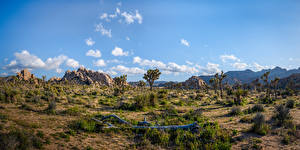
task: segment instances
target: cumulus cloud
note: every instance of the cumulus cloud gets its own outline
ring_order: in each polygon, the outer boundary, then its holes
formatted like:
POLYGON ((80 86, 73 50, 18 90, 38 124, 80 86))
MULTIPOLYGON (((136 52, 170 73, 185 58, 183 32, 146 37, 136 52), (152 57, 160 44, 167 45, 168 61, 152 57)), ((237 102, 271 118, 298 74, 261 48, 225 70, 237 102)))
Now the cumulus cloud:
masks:
POLYGON ((232 64, 233 67, 237 69, 245 69, 248 65, 245 63, 236 62, 232 64))
POLYGON ((121 48, 116 46, 112 51, 112 55, 117 56, 128 56, 129 54, 129 52, 127 51, 123 51, 123 49, 121 48))
POLYGON ((236 61, 240 61, 240 59, 233 55, 221 55, 220 58, 222 61, 223 62, 227 62, 227 60, 236 61))
POLYGON ((126 11, 122 13, 121 14, 122 17, 124 17, 125 21, 127 24, 131 24, 135 22, 136 21, 140 24, 142 24, 143 18, 142 16, 138 11, 137 9, 135 12, 135 14, 130 12, 126 12, 126 11))
POLYGON ((199 71, 196 67, 192 67, 184 65, 179 65, 173 62, 168 62, 170 63, 166 64, 161 61, 154 60, 142 59, 141 58, 137 56, 138 57, 134 57, 133 62, 135 64, 139 64, 141 66, 145 66, 153 68, 157 68, 163 71, 163 73, 167 74, 176 73, 187 73, 194 74, 199 72, 199 71))
POLYGON ((98 67, 102 67, 106 66, 106 64, 104 60, 102 59, 98 59, 96 62, 95 60, 93 64, 98 67))
POLYGON ((187 61, 185 62, 189 65, 193 65, 193 63, 189 61, 187 61))
POLYGON ((252 68, 256 71, 260 71, 264 69, 269 69, 275 67, 273 66, 264 66, 259 64, 255 62, 254 62, 252 66, 252 68))
POLYGON ((62 55, 52 58, 48 58, 45 63, 46 63, 46 66, 47 70, 56 69, 58 69, 61 65, 62 64, 66 61, 68 57, 63 55, 62 55))
POLYGON ((137 56, 133 58, 133 63, 141 63, 142 59, 139 57, 137 56))
POLYGON ((133 75, 136 74, 142 74, 146 72, 146 71, 140 68, 136 67, 133 67, 129 68, 131 67, 126 67, 122 65, 117 65, 119 66, 112 67, 111 70, 113 71, 117 71, 122 73, 123 74, 133 75))
POLYGON ((23 50, 23 51, 14 53, 15 59, 11 61, 10 62, 9 64, 3 67, 3 69, 9 70, 9 71, 14 73, 19 71, 25 68, 32 70, 35 69, 54 70, 59 73, 60 73, 62 69, 60 68, 63 63, 66 62, 66 65, 72 67, 77 67, 79 66, 79 62, 64 55, 60 55, 55 57, 46 59, 46 61, 45 62, 38 57, 34 55, 29 53, 27 50, 23 50))
POLYGON ((90 56, 98 58, 101 57, 101 53, 100 50, 97 49, 95 50, 92 49, 90 50, 86 53, 86 56, 90 56))
POLYGON ((216 73, 220 73, 221 71, 221 69, 219 69, 219 64, 216 64, 208 62, 206 66, 207 67, 201 67, 203 66, 196 65, 197 68, 199 68, 203 76, 204 75, 212 75, 216 73))
POLYGON ((181 39, 180 42, 181 44, 186 46, 189 47, 190 45, 190 44, 187 40, 183 39, 181 39))
POLYGON ((86 44, 86 45, 91 46, 93 46, 95 43, 96 42, 91 39, 93 38, 89 38, 85 40, 86 44))
POLYGON ((79 67, 79 62, 73 59, 69 58, 68 60, 67 58, 66 65, 70 67, 75 68, 79 67))
POLYGON ((105 29, 103 25, 102 24, 101 22, 100 24, 96 25, 96 29, 95 30, 96 32, 100 32, 103 36, 106 36, 110 38, 112 37, 111 30, 112 29, 105 29))
POLYGON ((113 59, 111 60, 107 60, 107 63, 123 63, 123 62, 117 59, 113 59))

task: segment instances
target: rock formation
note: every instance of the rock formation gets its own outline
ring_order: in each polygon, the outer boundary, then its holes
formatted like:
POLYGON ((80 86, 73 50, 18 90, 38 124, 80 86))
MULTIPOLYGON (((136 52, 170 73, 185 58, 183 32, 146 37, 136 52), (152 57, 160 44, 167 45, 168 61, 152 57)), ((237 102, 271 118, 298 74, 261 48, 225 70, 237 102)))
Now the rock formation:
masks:
POLYGON ((18 72, 16 77, 20 80, 27 81, 32 81, 37 84, 38 83, 38 79, 32 74, 27 70, 29 69, 23 69, 25 70, 20 70, 22 71, 18 72))
POLYGON ((97 84, 109 86, 112 86, 114 82, 113 83, 113 79, 107 74, 105 73, 95 72, 97 71, 88 70, 82 67, 81 67, 76 71, 69 71, 71 70, 66 71, 65 75, 64 76, 61 80, 64 81, 68 81, 79 84, 86 84, 88 85, 93 84, 97 84))
POLYGON ((182 86, 185 88, 190 89, 202 89, 206 87, 207 86, 204 80, 203 81, 200 77, 196 76, 193 76, 191 77, 187 80, 184 82, 182 82, 182 86))

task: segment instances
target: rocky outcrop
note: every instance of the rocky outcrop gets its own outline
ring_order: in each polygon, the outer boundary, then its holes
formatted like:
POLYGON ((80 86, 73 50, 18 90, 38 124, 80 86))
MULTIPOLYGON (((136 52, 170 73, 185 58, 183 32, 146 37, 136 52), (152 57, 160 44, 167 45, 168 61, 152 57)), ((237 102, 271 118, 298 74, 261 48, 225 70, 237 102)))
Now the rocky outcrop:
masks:
POLYGON ((300 73, 297 73, 293 74, 288 77, 280 79, 278 83, 278 87, 281 88, 288 88, 295 89, 299 90, 300 88, 300 73))
POLYGON ((184 82, 182 82, 182 86, 185 88, 190 89, 202 89, 206 87, 206 85, 205 81, 200 78, 201 77, 195 76, 190 77, 188 80, 187 80, 184 82))
POLYGON ((21 71, 17 73, 17 78, 20 80, 25 80, 26 81, 31 79, 35 79, 35 76, 28 71, 28 69, 23 69, 25 70, 21 70, 21 71))
POLYGON ((48 82, 60 82, 62 79, 58 77, 53 77, 49 79, 48 82))
POLYGON ((61 81, 67 81, 79 84, 86 84, 88 85, 93 84, 97 84, 109 86, 113 86, 114 81, 113 80, 108 74, 94 71, 85 69, 86 68, 80 67, 77 71, 73 71, 67 70, 65 74, 61 81))
POLYGON ((25 81, 29 81, 33 82, 37 84, 38 83, 38 79, 32 74, 27 70, 29 69, 23 69, 25 70, 20 70, 22 71, 18 72, 16 78, 17 76, 17 79, 25 81))

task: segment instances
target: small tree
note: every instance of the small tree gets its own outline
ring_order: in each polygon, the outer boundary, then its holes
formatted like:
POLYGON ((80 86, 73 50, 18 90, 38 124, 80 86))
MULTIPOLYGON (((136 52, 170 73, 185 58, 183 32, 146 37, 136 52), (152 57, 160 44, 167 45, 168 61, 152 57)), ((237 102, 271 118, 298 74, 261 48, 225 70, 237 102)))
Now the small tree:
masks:
POLYGON ((221 94, 221 98, 223 98, 223 84, 222 83, 223 79, 228 75, 224 74, 224 73, 222 70, 220 75, 219 76, 217 72, 215 75, 215 78, 219 79, 217 80, 219 85, 220 93, 221 94))
POLYGON ((143 88, 147 85, 146 84, 143 80, 140 80, 137 85, 138 87, 143 88))
POLYGON ((215 92, 215 94, 217 94, 218 96, 217 89, 218 83, 218 79, 214 77, 213 79, 212 77, 209 81, 210 84, 213 88, 215 92))
POLYGON ((114 79, 115 85, 116 85, 118 90, 120 93, 124 93, 126 85, 127 75, 122 75, 119 77, 115 77, 114 79))
POLYGON ((269 81, 269 76, 270 72, 269 71, 265 73, 261 76, 261 80, 262 79, 264 83, 264 87, 266 88, 266 97, 269 98, 270 98, 270 85, 268 79, 269 81))
POLYGON ((145 73, 143 78, 148 82, 150 86, 150 90, 152 90, 153 84, 155 80, 159 79, 159 77, 161 73, 159 70, 160 69, 153 69, 155 70, 149 69, 146 74, 145 73))
POLYGON ((44 74, 42 77, 43 82, 47 81, 46 80, 46 76, 44 74))
POLYGON ((274 91, 274 93, 275 99, 277 99, 277 95, 278 83, 280 79, 277 77, 276 76, 274 80, 271 80, 271 85, 274 91))

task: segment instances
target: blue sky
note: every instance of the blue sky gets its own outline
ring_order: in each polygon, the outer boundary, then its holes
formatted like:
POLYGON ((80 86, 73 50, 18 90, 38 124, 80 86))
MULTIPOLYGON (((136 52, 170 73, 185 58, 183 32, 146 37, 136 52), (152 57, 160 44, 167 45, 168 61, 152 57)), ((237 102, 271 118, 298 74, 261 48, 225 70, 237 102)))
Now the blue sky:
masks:
POLYGON ((0 2, 0 48, 1 52, 0 61, 0 72, 2 76, 10 75, 24 68, 28 68, 39 77, 45 74, 48 78, 54 76, 62 77, 67 69, 74 70, 81 66, 97 71, 109 73, 112 77, 128 73, 128 81, 142 80, 143 73, 150 68, 159 68, 162 72, 161 80, 183 81, 192 75, 206 75, 221 71, 253 69, 258 70, 278 66, 290 69, 299 67, 300 59, 300 1, 294 0, 255 0, 249 1, 227 0, 205 0, 183 1, 169 0, 165 1, 155 0, 148 1, 130 0, 123 1, 105 0, 54 0, 26 0, 22 1, 9 0, 0 2))

